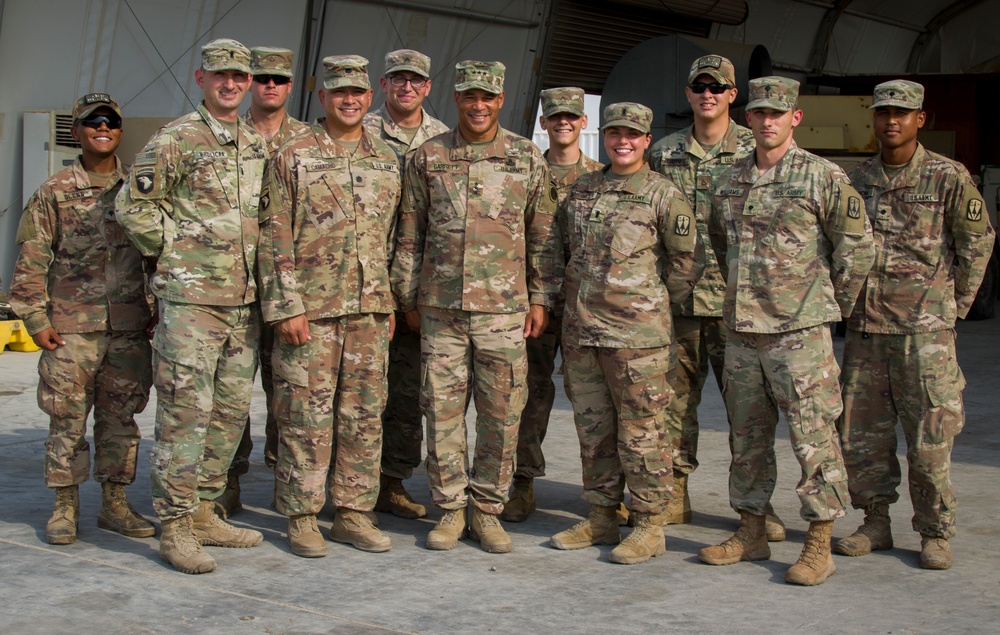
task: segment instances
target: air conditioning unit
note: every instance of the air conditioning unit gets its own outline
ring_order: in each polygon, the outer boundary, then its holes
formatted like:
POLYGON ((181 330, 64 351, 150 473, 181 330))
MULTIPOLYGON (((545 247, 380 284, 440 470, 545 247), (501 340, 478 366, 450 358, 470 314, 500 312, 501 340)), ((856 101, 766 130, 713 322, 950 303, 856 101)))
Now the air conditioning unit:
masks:
POLYGON ((80 152, 80 144, 73 139, 71 131, 73 120, 71 111, 46 110, 48 111, 23 111, 23 156, 22 199, 25 204, 41 184, 54 174, 74 162, 80 152))

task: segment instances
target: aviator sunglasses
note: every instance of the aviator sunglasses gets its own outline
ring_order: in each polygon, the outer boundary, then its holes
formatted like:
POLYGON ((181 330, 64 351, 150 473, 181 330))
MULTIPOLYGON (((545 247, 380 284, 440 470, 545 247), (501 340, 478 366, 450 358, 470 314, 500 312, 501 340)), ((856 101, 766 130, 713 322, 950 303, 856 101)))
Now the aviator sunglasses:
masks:
POLYGON ((285 76, 279 75, 262 74, 253 76, 253 81, 265 85, 273 81, 275 85, 285 85, 291 82, 291 78, 285 76))
POLYGON ((93 129, 99 129, 102 124, 106 125, 108 129, 120 129, 122 126, 122 119, 115 114, 105 115, 107 114, 96 114, 77 120, 81 125, 93 129))
POLYGON ((705 93, 706 88, 712 94, 716 95, 721 94, 727 90, 735 87, 727 84, 713 83, 709 84, 705 83, 696 82, 690 84, 689 87, 694 93, 699 94, 705 93))

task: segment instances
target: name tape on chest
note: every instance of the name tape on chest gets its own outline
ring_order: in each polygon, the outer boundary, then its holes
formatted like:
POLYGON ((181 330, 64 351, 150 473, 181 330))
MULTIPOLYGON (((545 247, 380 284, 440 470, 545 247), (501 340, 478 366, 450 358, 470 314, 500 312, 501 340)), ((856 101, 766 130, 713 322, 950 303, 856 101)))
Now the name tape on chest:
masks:
POLYGON ((740 197, 744 196, 745 192, 745 188, 721 188, 717 193, 717 195, 727 197, 740 197))
POLYGON ((433 172, 463 171, 464 166, 460 164, 444 163, 435 163, 428 166, 428 171, 433 172))
POLYGON ((70 202, 82 199, 93 197, 90 190, 81 190, 83 191, 65 192, 56 192, 56 198, 58 202, 70 202))
POLYGON ((326 171, 336 169, 338 166, 338 164, 333 162, 314 162, 310 163, 305 163, 306 170, 311 172, 316 171, 326 171))

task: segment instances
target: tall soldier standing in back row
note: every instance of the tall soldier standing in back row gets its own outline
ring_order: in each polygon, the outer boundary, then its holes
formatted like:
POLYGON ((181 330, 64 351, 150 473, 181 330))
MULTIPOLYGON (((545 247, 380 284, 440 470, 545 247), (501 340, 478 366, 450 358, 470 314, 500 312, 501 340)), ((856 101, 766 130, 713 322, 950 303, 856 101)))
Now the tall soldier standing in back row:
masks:
POLYGON ((259 334, 256 279, 259 195, 268 151, 262 137, 238 118, 238 109, 250 83, 250 51, 234 40, 220 39, 204 45, 195 78, 205 97, 196 110, 159 130, 136 157, 129 180, 116 199, 116 217, 142 255, 156 260, 156 269, 150 280, 151 291, 158 298, 159 320, 153 340, 154 381, 157 391, 156 440, 151 455, 153 507, 162 521, 160 557, 184 573, 206 573, 217 565, 201 546, 253 547, 264 539, 260 532, 234 527, 217 516, 213 502, 225 489, 227 473, 249 413, 259 334))
POLYGON ((906 440, 909 490, 914 511, 912 526, 921 536, 920 566, 929 569, 948 569, 953 564, 949 540, 955 533, 956 498, 950 479, 950 457, 954 439, 964 426, 963 388, 966 382, 956 361, 954 320, 967 314, 985 272, 995 240, 985 205, 964 166, 925 149, 916 138, 927 117, 922 109, 924 88, 915 82, 895 80, 874 87, 874 130, 882 152, 856 168, 850 177, 864 199, 875 237, 877 259, 848 324, 844 354, 843 388, 844 410, 839 426, 853 507, 865 510, 865 523, 851 536, 836 543, 835 552, 855 557, 893 547, 888 508, 899 499, 896 490, 901 480, 895 428, 898 418, 906 440))
MULTIPOLYGON (((385 409, 382 415, 383 438, 379 497, 374 510, 406 518, 419 518, 426 515, 426 507, 414 501, 402 484, 420 463, 423 436, 422 417, 419 406, 420 376, 420 334, 408 326, 402 313, 396 312, 395 331, 389 347, 388 390, 385 409)), ((380 86, 387 99, 381 108, 365 115, 364 124, 369 135, 384 140, 396 154, 402 173, 407 160, 423 142, 448 130, 447 126, 429 114, 422 106, 431 89, 432 82, 430 78, 431 61, 428 56, 410 49, 401 49, 386 53, 380 86)))

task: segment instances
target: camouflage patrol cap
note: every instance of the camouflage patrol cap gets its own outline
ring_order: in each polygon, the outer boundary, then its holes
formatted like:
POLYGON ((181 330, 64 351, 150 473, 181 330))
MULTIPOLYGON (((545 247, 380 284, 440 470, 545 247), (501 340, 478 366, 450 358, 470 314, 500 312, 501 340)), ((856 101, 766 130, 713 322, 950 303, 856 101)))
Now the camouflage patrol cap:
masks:
POLYGON ((601 130, 609 127, 620 126, 631 128, 649 134, 653 115, 652 111, 647 107, 641 104, 632 102, 613 103, 605 108, 603 114, 605 122, 601 130))
POLYGON ((920 83, 904 80, 894 80, 879 84, 874 89, 874 101, 869 109, 887 106, 893 106, 904 109, 921 110, 924 94, 924 88, 920 83))
POLYGON ((328 56, 322 60, 325 68, 323 84, 324 88, 330 90, 346 87, 356 87, 369 90, 371 86, 367 68, 368 62, 366 58, 356 55, 343 55, 339 56, 328 56))
POLYGON ((732 86, 736 85, 734 66, 730 60, 722 56, 713 54, 700 57, 693 62, 690 69, 688 79, 688 83, 692 82, 700 75, 707 74, 720 83, 732 86))
POLYGON ((584 115, 584 89, 576 87, 561 87, 543 90, 540 95, 542 107, 542 116, 549 117, 559 113, 569 113, 578 116, 584 115))
POLYGON ((747 111, 767 108, 782 112, 786 112, 795 109, 797 102, 800 85, 798 81, 778 76, 769 76, 749 80, 749 102, 746 107, 747 111))
POLYGON ((246 47, 236 40, 224 38, 214 40, 204 45, 201 50, 201 68, 205 71, 234 70, 250 73, 251 52, 246 47))
POLYGON ((284 48, 266 47, 252 47, 251 52, 251 69, 253 74, 272 75, 278 75, 293 78, 293 51, 284 48))
POLYGON ((490 62, 468 60, 456 63, 455 91, 460 92, 475 89, 480 89, 493 94, 499 94, 503 92, 505 65, 498 61, 490 62))
POLYGON ((401 49, 385 54, 383 75, 388 75, 395 72, 408 71, 418 74, 426 78, 430 78, 431 59, 426 55, 417 51, 409 49, 401 49))
POLYGON ((120 117, 122 116, 120 108, 116 100, 106 93, 91 93, 82 96, 75 102, 72 113, 74 122, 87 117, 99 108, 104 107, 111 109, 120 117))

